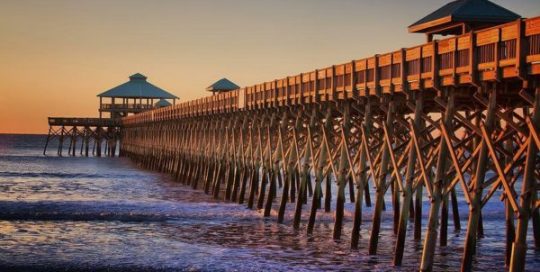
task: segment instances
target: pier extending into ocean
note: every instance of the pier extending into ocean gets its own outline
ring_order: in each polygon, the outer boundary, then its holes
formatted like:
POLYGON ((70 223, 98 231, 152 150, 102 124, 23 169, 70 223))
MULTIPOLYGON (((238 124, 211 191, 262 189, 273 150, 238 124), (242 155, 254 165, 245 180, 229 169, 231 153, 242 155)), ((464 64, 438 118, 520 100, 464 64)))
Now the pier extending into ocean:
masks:
POLYGON ((48 117, 49 130, 43 153, 45 155, 50 142, 56 138, 58 139, 57 156, 63 156, 64 142, 69 142, 68 155, 76 156, 77 152, 77 142, 81 140, 80 149, 80 155, 89 156, 90 150, 93 155, 101 157, 103 150, 105 155, 114 157, 116 153, 116 148, 119 138, 121 119, 106 118, 77 118, 55 117, 48 117))
POLYGON ((407 234, 423 241, 420 271, 432 270, 436 247, 447 244, 449 221, 457 229, 463 228, 467 230, 462 259, 462 271, 471 271, 478 239, 482 236, 482 206, 491 201, 504 201, 506 219, 500 226, 505 228, 506 263, 511 271, 525 271, 527 247, 540 248, 540 219, 538 193, 540 187, 540 17, 480 26, 443 17, 411 26, 411 32, 426 32, 428 43, 319 69, 170 106, 142 112, 121 118, 120 154, 149 169, 169 173, 179 181, 219 198, 261 209, 268 218, 276 208, 276 221, 283 224, 286 206, 294 206, 293 228, 305 227, 305 232, 312 233, 320 210, 334 213, 333 239, 342 237, 346 191, 354 203, 353 228, 350 244, 352 249, 358 247, 360 228, 370 228, 368 253, 376 255, 386 195, 392 195, 393 229, 396 236, 394 264, 401 265, 407 234), (457 194, 462 194, 469 210, 467 225, 460 226, 457 194), (371 226, 362 223, 362 208, 374 205, 371 226), (428 222, 422 222, 422 202, 426 191, 430 204, 428 222), (533 240, 526 240, 529 223, 533 225, 533 240), (440 40, 433 39, 434 34, 456 34, 440 40), (302 213, 309 214, 308 222, 302 222, 302 213), (408 223, 413 225, 413 232, 408 234, 408 223), (337 183, 337 191, 332 192, 332 183, 337 183), (368 186, 377 188, 371 196, 368 186))

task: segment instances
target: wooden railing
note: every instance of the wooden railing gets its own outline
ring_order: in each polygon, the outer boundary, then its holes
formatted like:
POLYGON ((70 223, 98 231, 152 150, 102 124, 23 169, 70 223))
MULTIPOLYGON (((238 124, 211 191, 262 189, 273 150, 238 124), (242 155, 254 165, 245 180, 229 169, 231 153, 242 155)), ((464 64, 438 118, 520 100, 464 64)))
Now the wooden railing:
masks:
POLYGON ((155 108, 155 106, 151 104, 101 104, 101 106, 100 110, 147 110, 155 108))
POLYGON ((93 127, 115 127, 121 125, 121 119, 101 118, 76 118, 54 117, 49 117, 48 120, 50 126, 70 126, 93 127))
POLYGON ((540 16, 529 19, 524 19, 446 39, 371 57, 320 69, 215 95, 181 103, 177 105, 154 110, 123 118, 125 124, 158 120, 163 120, 230 112, 241 110, 252 110, 344 99, 388 93, 391 94, 411 90, 436 89, 447 86, 477 85, 482 81, 489 81, 515 79, 524 79, 529 75, 540 75, 540 16))

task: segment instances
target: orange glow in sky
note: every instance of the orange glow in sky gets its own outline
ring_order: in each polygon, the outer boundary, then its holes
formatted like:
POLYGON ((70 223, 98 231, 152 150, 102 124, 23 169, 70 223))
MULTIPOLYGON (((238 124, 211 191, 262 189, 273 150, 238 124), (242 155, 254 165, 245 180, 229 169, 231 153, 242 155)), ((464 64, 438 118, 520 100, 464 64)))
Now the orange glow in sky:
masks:
MULTIPOLYGON (((85 1, 51 1, 3 0, 0 6, 0 133, 47 133, 47 116, 97 117, 99 100, 95 95, 127 81, 129 75, 139 72, 145 74, 150 82, 178 96, 183 101, 208 95, 204 88, 221 78, 226 77, 241 86, 246 86, 357 59, 422 43, 426 40, 423 35, 407 33, 407 26, 448 2, 444 0, 331 0, 297 0, 257 1, 249 0, 137 1, 109 0, 85 1)), ((497 3, 525 17, 540 16, 540 4, 538 0, 493 0, 497 3)))

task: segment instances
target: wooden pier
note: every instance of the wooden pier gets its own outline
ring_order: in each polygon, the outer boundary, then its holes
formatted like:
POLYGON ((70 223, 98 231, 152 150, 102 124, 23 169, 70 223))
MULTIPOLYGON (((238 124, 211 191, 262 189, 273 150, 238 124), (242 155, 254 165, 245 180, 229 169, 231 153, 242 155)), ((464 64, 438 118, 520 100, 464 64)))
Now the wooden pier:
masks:
POLYGON ((129 76, 129 81, 117 86, 98 95, 99 99, 99 118, 48 117, 49 130, 43 153, 45 155, 49 146, 50 141, 58 138, 57 155, 62 156, 65 141, 69 141, 68 154, 72 156, 76 156, 77 143, 81 140, 80 149, 80 155, 89 156, 90 145, 93 144, 92 149, 92 154, 101 157, 103 150, 105 155, 112 157, 116 156, 117 143, 120 138, 121 117, 167 106, 173 105, 178 97, 177 97, 158 87, 148 82, 147 77, 139 73, 129 76), (104 103, 104 99, 109 100, 108 103, 104 103), (108 114, 108 117, 104 117, 103 114, 108 114), (171 99, 173 103, 167 101, 171 99), (156 104, 153 100, 157 100, 156 104))
POLYGON ((105 155, 113 157, 116 155, 117 143, 120 138, 120 130, 121 120, 109 118, 78 118, 48 117, 49 127, 49 131, 43 153, 45 156, 48 147, 51 140, 58 138, 57 155, 62 156, 65 142, 69 140, 68 155, 72 156, 76 156, 78 147, 77 144, 80 140, 80 154, 88 157, 91 149, 92 154, 101 158, 103 150, 105 155))
POLYGON ((505 259, 510 271, 525 271, 527 246, 540 247, 540 220, 538 195, 540 172, 540 16, 471 31, 449 38, 327 67, 122 118, 120 153, 149 169, 169 173, 181 182, 220 198, 264 210, 264 216, 271 216, 271 209, 277 209, 276 222, 283 223, 286 206, 295 206, 292 227, 312 233, 319 212, 331 212, 331 202, 335 200, 333 237, 340 240, 344 220, 344 202, 350 201, 355 203, 351 248, 358 248, 360 228, 370 228, 368 253, 376 255, 386 195, 392 195, 393 229, 396 237, 394 265, 402 265, 408 224, 413 224, 413 238, 423 241, 420 271, 432 270, 436 246, 446 247, 449 226, 467 229, 461 270, 471 272, 478 238, 482 235, 482 207, 489 201, 501 201, 505 203, 506 251, 505 259), (457 195, 462 195, 469 208, 467 226, 460 226, 457 195), (369 227, 362 222, 363 206, 374 206, 372 223, 369 227), (429 220, 422 222, 422 201, 426 192, 430 203, 429 220), (527 241, 528 224, 533 224, 533 241, 527 241), (337 192, 331 192, 331 183, 337 183, 337 192), (368 187, 376 187, 375 195, 370 195, 368 187), (308 220, 302 223, 302 214, 309 214, 308 220), (347 189, 351 198, 345 200, 347 189))

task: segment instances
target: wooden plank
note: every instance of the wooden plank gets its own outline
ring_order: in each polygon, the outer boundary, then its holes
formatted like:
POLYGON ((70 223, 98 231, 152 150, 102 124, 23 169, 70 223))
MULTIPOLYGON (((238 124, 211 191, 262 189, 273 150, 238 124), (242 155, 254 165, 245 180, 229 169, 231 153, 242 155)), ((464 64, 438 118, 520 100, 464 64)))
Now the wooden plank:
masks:
POLYGON ((403 56, 403 52, 401 50, 399 51, 393 52, 392 55, 392 63, 396 64, 397 63, 402 63, 403 56))
POLYGON ((466 34, 466 35, 458 37, 457 40, 457 48, 458 50, 469 49, 470 47, 470 35, 466 34))
POLYGON ((345 74, 350 74, 352 72, 353 68, 353 67, 352 63, 349 63, 345 64, 345 74))
POLYGON ((390 65, 392 62, 392 54, 390 53, 388 54, 378 56, 378 66, 380 67, 390 65))
POLYGON ((530 36, 538 34, 540 34, 540 17, 534 17, 536 18, 532 18, 525 21, 525 34, 526 36, 530 36))
POLYGON ((519 37, 519 23, 518 23, 511 25, 501 28, 501 41, 504 41, 513 40, 519 37))
POLYGON ((478 46, 495 43, 499 41, 499 33, 500 29, 496 28, 495 29, 491 29, 483 31, 478 32, 475 34, 476 38, 476 42, 475 45, 478 46))
POLYGON ((451 39, 442 40, 437 42, 438 49, 438 53, 441 54, 443 54, 457 50, 456 49, 456 40, 455 38, 451 38, 451 39))
POLYGON ((419 59, 421 55, 421 52, 422 48, 420 47, 413 47, 415 48, 410 48, 406 50, 406 61, 410 61, 412 60, 419 59))
POLYGON ((318 70, 317 75, 317 79, 325 79, 326 77, 326 69, 320 69, 322 70, 318 70))
POLYGON ((376 64, 375 66, 376 62, 376 57, 370 57, 372 58, 368 58, 367 61, 367 69, 370 69, 375 68, 376 64))
POLYGON ((362 71, 366 69, 367 68, 366 61, 367 60, 364 59, 360 60, 356 60, 355 63, 355 70, 358 71, 362 71))
POLYGON ((339 64, 341 65, 336 65, 335 68, 335 74, 336 76, 340 76, 345 74, 345 65, 343 64, 339 64))
POLYGON ((540 54, 536 54, 538 55, 530 55, 526 57, 526 61, 527 63, 540 62, 540 54))
POLYGON ((433 43, 431 43, 422 46, 422 56, 423 58, 431 56, 433 56, 434 51, 434 47, 433 43))

